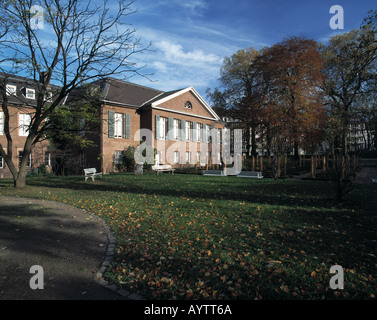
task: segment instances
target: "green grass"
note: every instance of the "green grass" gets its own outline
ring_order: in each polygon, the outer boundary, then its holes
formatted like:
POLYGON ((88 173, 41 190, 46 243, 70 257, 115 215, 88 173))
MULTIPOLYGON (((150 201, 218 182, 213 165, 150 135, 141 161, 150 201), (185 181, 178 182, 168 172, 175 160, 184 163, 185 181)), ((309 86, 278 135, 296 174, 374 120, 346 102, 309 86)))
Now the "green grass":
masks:
POLYGON ((28 187, 22 190, 15 190, 9 181, 0 181, 0 195, 13 195, 61 201, 92 212, 104 218, 118 238, 115 259, 106 273, 106 278, 113 283, 151 299, 373 299, 377 288, 377 262, 376 253, 377 241, 376 205, 377 193, 375 185, 358 186, 341 206, 335 206, 331 186, 328 182, 316 181, 281 180, 275 185, 271 179, 256 180, 231 177, 210 177, 197 175, 145 174, 141 176, 130 174, 106 175, 103 180, 85 183, 83 177, 58 177, 28 178, 28 187), (345 289, 334 291, 329 286, 331 266, 337 264, 343 266, 345 273, 345 289))

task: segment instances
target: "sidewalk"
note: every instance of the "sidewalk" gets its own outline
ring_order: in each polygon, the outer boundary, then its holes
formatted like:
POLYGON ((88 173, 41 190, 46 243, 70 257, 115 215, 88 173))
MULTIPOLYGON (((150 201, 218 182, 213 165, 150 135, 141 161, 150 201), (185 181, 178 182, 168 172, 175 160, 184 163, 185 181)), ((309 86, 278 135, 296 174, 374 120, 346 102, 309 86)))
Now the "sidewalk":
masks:
POLYGON ((118 300, 126 298, 101 285, 95 281, 95 275, 99 270, 104 259, 108 240, 103 221, 97 217, 77 208, 62 204, 49 201, 0 196, 0 300, 25 300, 29 299, 38 300, 118 300), (31 290, 29 283, 34 274, 29 273, 32 265, 39 265, 43 268, 44 276, 44 289, 31 290))

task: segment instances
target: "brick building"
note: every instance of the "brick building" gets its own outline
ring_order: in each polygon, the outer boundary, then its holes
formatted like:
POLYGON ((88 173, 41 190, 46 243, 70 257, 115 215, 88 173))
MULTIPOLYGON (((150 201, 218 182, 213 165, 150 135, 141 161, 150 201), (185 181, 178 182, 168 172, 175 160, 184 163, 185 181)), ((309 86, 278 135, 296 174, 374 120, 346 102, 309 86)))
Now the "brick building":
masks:
POLYGON ((224 123, 193 87, 166 92, 161 91, 115 79, 108 79, 100 83, 94 83, 100 93, 101 98, 100 111, 101 121, 96 143, 97 147, 86 150, 84 155, 85 161, 84 166, 95 167, 104 173, 108 173, 116 170, 117 166, 122 160, 122 153, 129 145, 137 147, 143 138, 139 134, 141 129, 149 131, 152 145, 157 151, 156 158, 156 164, 170 164, 174 166, 185 165, 192 165, 209 162, 216 163, 220 161, 220 146, 222 135, 221 131, 224 127, 224 123))
MULTIPOLYGON (((6 98, 8 102, 8 107, 10 119, 9 122, 9 129, 13 143, 12 158, 14 164, 20 163, 22 156, 23 149, 28 133, 28 127, 35 111, 37 95, 37 86, 35 82, 26 78, 12 75, 0 74, 0 81, 1 87, 5 90, 6 98)), ((44 164, 49 168, 51 165, 51 156, 48 149, 49 141, 44 141, 34 145, 27 164, 28 171, 44 164)), ((4 131, 4 112, 0 106, 0 142, 7 153, 7 140, 4 131)), ((5 160, 0 156, 0 179, 5 178, 11 178, 12 176, 6 165, 5 160)), ((0 96, 0 103, 4 102, 2 93, 0 96)))
MULTIPOLYGON (((221 142, 224 123, 193 87, 167 92, 161 91, 112 78, 92 83, 89 88, 99 96, 98 111, 99 121, 97 126, 86 132, 80 132, 94 142, 95 146, 77 151, 80 160, 79 165, 82 169, 86 167, 94 167, 99 171, 106 173, 117 171, 118 166, 122 161, 122 152, 129 146, 137 147, 144 136, 150 136, 151 144, 157 151, 155 158, 156 164, 171 164, 175 166, 192 166, 199 163, 220 163, 221 142), (149 133, 140 135, 141 129, 149 133)), ((12 133, 13 147, 13 159, 16 164, 21 155, 27 134, 28 127, 34 112, 33 108, 36 104, 37 86, 34 81, 18 76, 6 76, 5 83, 10 113, 10 129, 12 133)), ((50 168, 53 160, 49 150, 49 144, 47 140, 34 146, 28 165, 29 171, 43 164, 50 168)), ((4 114, 0 110, 0 141, 3 147, 7 145, 4 133, 4 114)), ((11 174, 6 167, 4 160, 0 157, 0 178, 10 178, 11 174)), ((80 94, 72 94, 66 100, 67 105, 80 99, 80 94)), ((78 168, 72 168, 73 173, 78 168)))

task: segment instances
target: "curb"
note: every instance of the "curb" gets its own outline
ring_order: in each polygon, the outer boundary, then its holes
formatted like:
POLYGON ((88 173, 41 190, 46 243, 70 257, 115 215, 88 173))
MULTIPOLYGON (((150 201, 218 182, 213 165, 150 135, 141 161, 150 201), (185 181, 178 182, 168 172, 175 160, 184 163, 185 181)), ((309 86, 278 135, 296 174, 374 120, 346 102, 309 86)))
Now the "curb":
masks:
POLYGON ((97 283, 117 293, 122 296, 127 298, 131 300, 146 300, 138 294, 129 292, 128 290, 118 288, 116 284, 111 284, 106 280, 104 279, 103 275, 112 261, 114 256, 114 252, 116 244, 116 237, 112 234, 110 229, 104 221, 104 227, 107 234, 108 240, 108 244, 106 249, 105 258, 101 265, 100 270, 96 273, 95 280, 97 283))

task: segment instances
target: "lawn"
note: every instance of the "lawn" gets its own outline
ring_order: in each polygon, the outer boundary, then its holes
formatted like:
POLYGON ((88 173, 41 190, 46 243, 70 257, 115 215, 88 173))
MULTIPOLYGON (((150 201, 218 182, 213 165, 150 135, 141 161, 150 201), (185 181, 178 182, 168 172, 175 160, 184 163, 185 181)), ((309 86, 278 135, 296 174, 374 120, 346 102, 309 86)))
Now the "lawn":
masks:
POLYGON ((28 179, 28 187, 22 190, 14 190, 10 181, 0 180, 0 195, 13 195, 61 201, 92 212, 104 218, 118 238, 115 259, 106 273, 108 280, 130 291, 138 293, 149 299, 374 299, 377 287, 377 229, 376 208, 377 190, 375 185, 359 185, 342 205, 335 205, 333 201, 333 191, 329 182, 319 181, 280 180, 275 185, 271 179, 258 180, 232 177, 213 177, 183 174, 146 174, 139 176, 131 174, 113 174, 94 182, 85 182, 83 177, 45 177, 28 179), (335 263, 344 267, 344 290, 332 290, 328 284, 332 276, 328 271, 335 263))

